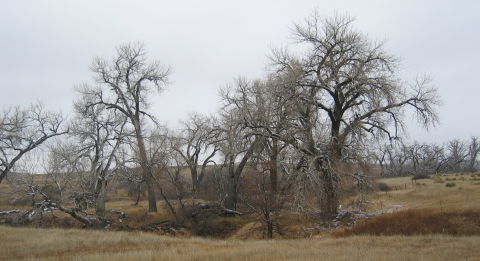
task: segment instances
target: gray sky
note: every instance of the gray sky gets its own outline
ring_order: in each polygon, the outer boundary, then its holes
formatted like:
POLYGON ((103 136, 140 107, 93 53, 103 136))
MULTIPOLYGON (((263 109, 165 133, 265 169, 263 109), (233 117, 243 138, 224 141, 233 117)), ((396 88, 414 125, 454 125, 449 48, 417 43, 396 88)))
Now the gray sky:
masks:
POLYGON ((349 14, 356 18, 356 27, 375 40, 386 41, 386 50, 402 59, 402 74, 407 81, 424 72, 431 75, 443 98, 443 106, 439 109, 441 125, 428 133, 416 127, 410 127, 411 138, 423 141, 445 141, 452 138, 467 138, 472 135, 480 135, 480 124, 477 107, 480 91, 478 80, 480 55, 480 1, 426 1, 354 1, 249 1, 204 0, 200 1, 101 1, 37 1, 3 0, 0 4, 0 107, 17 104, 25 105, 40 100, 49 108, 70 113, 74 96, 73 86, 92 80, 89 66, 94 56, 111 57, 114 53, 114 47, 122 43, 139 41, 145 43, 150 56, 173 68, 172 81, 167 90, 152 100, 154 113, 160 120, 172 126, 192 112, 214 113, 218 105, 218 89, 231 82, 234 77, 243 76, 250 78, 261 77, 268 61, 267 55, 272 47, 280 47, 291 43, 289 33, 293 22, 300 21, 317 8, 320 13, 330 17, 336 12, 349 14))

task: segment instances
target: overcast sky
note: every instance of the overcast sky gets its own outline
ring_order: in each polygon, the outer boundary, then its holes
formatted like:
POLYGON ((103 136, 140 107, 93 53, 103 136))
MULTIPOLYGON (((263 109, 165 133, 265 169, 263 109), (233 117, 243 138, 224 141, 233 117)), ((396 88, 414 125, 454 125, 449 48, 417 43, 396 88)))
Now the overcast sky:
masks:
POLYGON ((430 74, 442 97, 443 105, 439 110, 441 125, 429 132, 423 131, 410 122, 410 139, 441 142, 454 138, 467 138, 472 135, 480 135, 480 123, 478 114, 480 59, 480 1, 417 1, 306 1, 302 0, 292 1, 220 1, 121 1, 117 0, 103 1, 42 1, 2 0, 0 4, 0 107, 17 104, 26 105, 40 100, 50 109, 71 113, 75 85, 91 81, 90 64, 94 56, 112 57, 116 46, 123 43, 140 41, 144 43, 150 57, 172 67, 171 83, 161 95, 152 98, 154 114, 163 122, 172 126, 192 112, 214 113, 218 105, 218 89, 239 76, 250 78, 262 77, 270 48, 291 44, 290 33, 292 23, 300 21, 317 9, 321 15, 332 16, 335 12, 347 13, 356 18, 355 26, 373 40, 386 41, 386 50, 402 59, 401 74, 406 80, 413 80, 417 74, 430 74))

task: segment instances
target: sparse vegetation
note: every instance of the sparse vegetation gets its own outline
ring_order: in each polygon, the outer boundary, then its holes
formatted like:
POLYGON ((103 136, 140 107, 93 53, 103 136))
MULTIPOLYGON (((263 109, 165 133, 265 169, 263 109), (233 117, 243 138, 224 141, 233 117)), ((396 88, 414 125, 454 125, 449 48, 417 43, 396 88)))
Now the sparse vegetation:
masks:
POLYGON ((480 139, 472 136, 469 141, 453 139, 443 144, 403 143, 408 110, 424 129, 438 124, 437 109, 441 102, 437 89, 428 76, 422 76, 409 83, 399 77, 399 59, 387 51, 384 45, 355 28, 351 16, 337 14, 327 19, 314 12, 302 22, 292 25, 292 47, 272 50, 264 78, 255 79, 238 78, 230 85, 220 89, 220 109, 212 115, 191 114, 178 130, 161 125, 151 107, 153 95, 169 84, 171 69, 149 58, 143 43, 119 44, 112 59, 94 58, 90 67, 94 82, 77 86, 73 114, 67 122, 63 115, 44 111, 42 106, 5 108, 0 115, 0 250, 0 259, 66 260, 286 260, 309 259, 347 260, 356 259, 381 260, 445 260, 477 258, 480 254, 480 199, 478 160, 480 139), (256 239, 279 239, 273 242, 256 239))

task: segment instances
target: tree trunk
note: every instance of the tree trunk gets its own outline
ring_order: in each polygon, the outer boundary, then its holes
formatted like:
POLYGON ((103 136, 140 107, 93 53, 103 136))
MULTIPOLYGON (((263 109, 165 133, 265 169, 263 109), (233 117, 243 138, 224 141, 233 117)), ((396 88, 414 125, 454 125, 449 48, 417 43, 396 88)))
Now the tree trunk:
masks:
POLYGON ((142 170, 142 176, 146 183, 148 196, 147 194, 148 202, 148 212, 157 212, 156 199, 155 189, 154 185, 152 169, 149 163, 142 133, 139 121, 135 121, 135 128, 136 134, 137 144, 139 151, 139 157, 140 163, 142 170))
POLYGON ((267 238, 272 239, 273 237, 273 223, 270 219, 266 221, 267 225, 267 238))
POLYGON ((228 162, 229 166, 228 171, 228 194, 225 200, 225 207, 229 209, 236 210, 237 203, 238 199, 238 184, 242 173, 244 168, 249 160, 260 141, 257 137, 254 142, 250 146, 243 156, 242 159, 235 169, 235 158, 236 158, 234 154, 230 154, 228 162))
POLYGON ((191 175, 192 181, 192 193, 195 194, 199 191, 199 186, 200 180, 199 182, 198 175, 197 167, 196 165, 194 166, 190 166, 191 175))
POLYGON ((277 194, 278 186, 278 139, 273 137, 272 142, 272 151, 270 161, 270 179, 272 194, 275 195, 277 194))
POLYGON ((323 173, 323 194, 320 201, 320 205, 322 216, 327 219, 330 219, 335 217, 337 213, 339 205, 338 191, 338 187, 335 181, 330 177, 324 177, 330 175, 323 173))
POLYGON ((96 201, 96 215, 99 217, 104 218, 105 216, 105 211, 106 193, 106 182, 104 181, 99 184, 100 187, 97 196, 95 203, 96 201))
POLYGON ((236 210, 237 198, 237 179, 235 178, 235 174, 234 169, 232 166, 229 170, 228 177, 228 193, 225 200, 225 208, 233 210, 236 210))
POLYGON ((0 184, 1 184, 3 180, 6 176, 9 170, 8 167, 0 173, 0 184))
POLYGON ((338 166, 341 155, 338 154, 340 151, 334 149, 331 162, 329 166, 325 166, 329 163, 324 160, 318 159, 316 162, 316 168, 320 175, 322 182, 322 189, 320 197, 320 209, 322 213, 323 218, 330 219, 336 216, 338 210, 339 204, 339 199, 338 172, 338 166))
POLYGON ((138 183, 137 190, 137 194, 136 203, 135 201, 134 206, 138 206, 141 196, 142 191, 141 184, 142 183, 138 183))

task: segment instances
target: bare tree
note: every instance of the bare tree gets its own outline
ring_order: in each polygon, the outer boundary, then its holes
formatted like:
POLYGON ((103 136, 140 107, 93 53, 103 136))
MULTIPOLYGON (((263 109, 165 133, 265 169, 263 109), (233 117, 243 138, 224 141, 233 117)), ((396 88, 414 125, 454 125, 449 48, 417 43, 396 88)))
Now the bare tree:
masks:
POLYGON ((89 176, 89 183, 87 191, 92 194, 96 209, 96 215, 103 218, 105 214, 105 205, 107 185, 107 180, 109 180, 114 172, 112 168, 115 161, 116 152, 125 140, 129 133, 125 127, 127 118, 122 114, 118 114, 111 110, 107 110, 104 105, 100 104, 96 106, 87 106, 84 104, 90 104, 89 97, 82 94, 75 103, 75 107, 76 117, 72 123, 72 128, 71 136, 76 142, 75 146, 69 148, 75 151, 78 157, 86 159, 89 176))
POLYGON ((205 175, 208 164, 214 163, 213 158, 219 149, 218 142, 219 131, 214 128, 213 123, 215 119, 206 117, 198 114, 192 114, 187 122, 183 122, 183 127, 178 136, 174 138, 176 142, 174 142, 172 148, 177 151, 184 160, 190 170, 192 182, 192 190, 193 194, 199 193, 200 185, 205 175), (200 165, 200 173, 198 170, 200 165))
POLYGON ((387 176, 402 176, 407 175, 406 165, 409 159, 408 154, 408 147, 401 143, 399 144, 392 144, 392 146, 388 146, 386 150, 387 156, 387 162, 385 171, 387 176))
POLYGON ((64 134, 68 132, 64 127, 64 120, 61 114, 45 111, 42 104, 36 104, 24 109, 18 107, 5 109, 0 116, 0 183, 12 170, 17 162, 27 153, 35 149, 50 138, 64 134))
POLYGON ((393 56, 386 53, 382 44, 373 43, 363 34, 355 30, 352 25, 353 18, 338 15, 328 19, 322 19, 316 12, 301 24, 295 24, 293 35, 304 48, 301 56, 296 56, 285 50, 275 51, 272 58, 276 73, 284 75, 286 79, 294 78, 294 86, 288 91, 297 97, 299 122, 301 129, 294 144, 312 159, 313 170, 317 171, 322 178, 324 199, 321 204, 322 210, 328 217, 336 213, 338 206, 338 183, 341 178, 335 169, 341 162, 345 162, 351 145, 359 142, 369 134, 379 137, 394 138, 398 136, 403 125, 402 115, 406 108, 412 108, 420 121, 426 128, 437 121, 435 109, 439 101, 436 90, 431 86, 429 78, 420 78, 412 84, 406 84, 399 80, 396 73, 397 59, 393 56))
MULTIPOLYGON (((19 211, 11 211, 7 214, 16 214, 17 216, 13 218, 13 223, 28 223, 35 221, 35 217, 40 217, 40 223, 43 219, 44 213, 50 213, 55 217, 54 211, 58 210, 64 212, 83 224, 85 227, 94 228, 103 228, 111 224, 111 220, 93 213, 88 213, 88 208, 95 204, 95 198, 89 190, 92 186, 90 185, 91 177, 85 179, 84 174, 89 174, 87 167, 89 166, 84 157, 78 156, 78 152, 75 148, 75 143, 63 142, 50 147, 47 161, 43 161, 45 175, 39 175, 27 170, 24 174, 8 177, 10 184, 18 190, 14 191, 20 196, 26 196, 32 200, 31 210, 19 211)), ((113 210, 109 210, 110 213, 119 215, 121 221, 125 216, 123 212, 113 210)), ((36 164, 35 168, 37 169, 43 164, 36 164)))
POLYGON ((449 172, 458 172, 463 171, 464 165, 467 159, 468 155, 468 150, 467 145, 463 141, 456 139, 449 141, 446 146, 447 154, 447 167, 449 172))
POLYGON ((220 142, 219 144, 220 152, 223 157, 223 164, 222 166, 225 170, 227 178, 226 193, 224 200, 224 204, 227 209, 236 210, 239 197, 239 191, 240 179, 244 169, 255 150, 261 149, 260 143, 262 139, 249 134, 243 124, 239 120, 242 116, 238 108, 233 107, 227 102, 222 112, 221 119, 222 120, 221 125, 217 128, 220 132, 220 142))
POLYGON ((480 145, 479 138, 474 136, 473 135, 470 139, 470 143, 468 149, 468 153, 469 157, 468 162, 468 171, 473 172, 477 170, 476 167, 478 155, 480 152, 480 145))
POLYGON ((250 81, 240 78, 236 80, 235 87, 223 91, 224 102, 237 111, 238 115, 239 121, 246 129, 247 135, 254 136, 261 140, 263 149, 262 152, 268 154, 268 157, 264 158, 262 164, 268 167, 268 171, 270 179, 270 184, 272 193, 276 193, 279 176, 280 162, 280 157, 282 150, 290 144, 284 141, 288 139, 290 135, 292 121, 290 112, 291 108, 287 105, 289 97, 284 95, 282 82, 272 77, 264 81, 260 80, 250 81))
POLYGON ((448 160, 445 156, 443 147, 435 144, 431 144, 421 143, 414 142, 413 144, 405 146, 407 152, 406 158, 410 164, 406 170, 410 174, 414 175, 414 178, 419 177, 424 177, 433 174, 442 172, 446 166, 448 160))
POLYGON ((135 156, 132 147, 136 147, 134 144, 128 143, 129 146, 121 146, 117 153, 116 159, 115 176, 118 177, 118 181, 127 187, 129 197, 130 196, 135 197, 135 201, 134 205, 137 206, 139 203, 141 198, 145 193, 145 181, 142 177, 141 171, 138 167, 138 157, 135 156))
POLYGON ((155 121, 153 116, 147 112, 149 105, 149 97, 155 91, 160 91, 167 82, 168 76, 170 72, 169 68, 165 68, 156 61, 148 63, 145 49, 142 44, 126 44, 118 47, 116 56, 110 61, 100 58, 96 58, 93 63, 91 69, 95 76, 97 87, 91 87, 86 85, 79 89, 79 92, 88 97, 91 102, 85 105, 86 107, 91 106, 102 105, 106 108, 112 110, 125 116, 133 127, 139 161, 142 169, 142 175, 147 185, 149 208, 150 213, 157 211, 155 190, 153 180, 152 168, 146 151, 144 137, 144 130, 146 117, 155 121))
POLYGON ((175 195, 180 205, 180 209, 183 213, 185 207, 182 200, 186 196, 185 187, 185 183, 181 174, 181 172, 185 164, 183 159, 173 147, 172 145, 173 139, 169 136, 168 129, 157 127, 148 136, 148 146, 147 146, 152 165, 159 173, 159 175, 154 175, 153 177, 159 191, 164 201, 175 221, 178 224, 182 222, 181 216, 175 207, 169 199, 166 190, 164 186, 162 186, 161 178, 166 178, 173 187, 175 191, 175 195))

